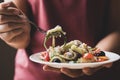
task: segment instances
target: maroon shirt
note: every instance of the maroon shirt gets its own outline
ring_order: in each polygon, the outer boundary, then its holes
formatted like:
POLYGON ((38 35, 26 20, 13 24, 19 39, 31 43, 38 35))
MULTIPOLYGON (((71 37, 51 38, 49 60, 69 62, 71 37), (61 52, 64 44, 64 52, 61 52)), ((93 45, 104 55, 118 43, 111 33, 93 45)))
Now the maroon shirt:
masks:
MULTIPOLYGON (((67 34, 68 41, 76 39, 81 40, 81 41, 86 43, 91 46, 95 46, 95 44, 107 34, 107 16, 109 0, 28 0, 28 2, 31 6, 33 12, 35 23, 42 28, 42 29, 47 30, 56 26, 57 25, 61 25, 63 29, 67 34)), ((98 77, 97 80, 100 80, 98 79, 102 73, 100 73, 96 76, 93 77, 85 76, 77 78, 71 78, 60 73, 49 72, 43 71, 42 66, 41 64, 38 64, 30 61, 29 58, 28 54, 30 54, 24 49, 19 49, 16 55, 15 75, 14 79, 17 80, 83 80, 81 79, 90 80, 95 80, 95 77, 98 77)), ((30 46, 31 52, 32 53, 40 52, 45 50, 43 46, 44 35, 43 34, 36 31, 33 36, 31 42, 30 46)), ((60 43, 59 40, 58 43, 60 43)))

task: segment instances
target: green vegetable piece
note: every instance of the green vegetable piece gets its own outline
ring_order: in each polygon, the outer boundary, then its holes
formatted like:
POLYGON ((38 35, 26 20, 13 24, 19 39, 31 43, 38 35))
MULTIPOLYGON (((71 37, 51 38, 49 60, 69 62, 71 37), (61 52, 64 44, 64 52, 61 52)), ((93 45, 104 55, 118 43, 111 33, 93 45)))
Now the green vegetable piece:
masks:
POLYGON ((72 50, 81 54, 82 55, 85 53, 83 49, 74 45, 71 46, 71 50, 72 50))
POLYGON ((63 47, 64 50, 67 51, 69 50, 72 45, 74 45, 74 41, 70 41, 70 43, 69 41, 66 45, 60 46, 63 47))
POLYGON ((72 41, 71 41, 65 44, 67 45, 63 46, 62 47, 66 50, 64 51, 68 51, 71 47, 73 45, 78 46, 82 44, 82 42, 78 40, 74 40, 72 41))
POLYGON ((47 51, 47 48, 46 43, 48 39, 52 38, 52 47, 55 47, 55 38, 59 37, 63 37, 64 39, 64 46, 66 43, 67 39, 65 35, 67 34, 62 30, 61 26, 57 25, 56 27, 47 31, 44 41, 44 46, 46 49, 47 51))

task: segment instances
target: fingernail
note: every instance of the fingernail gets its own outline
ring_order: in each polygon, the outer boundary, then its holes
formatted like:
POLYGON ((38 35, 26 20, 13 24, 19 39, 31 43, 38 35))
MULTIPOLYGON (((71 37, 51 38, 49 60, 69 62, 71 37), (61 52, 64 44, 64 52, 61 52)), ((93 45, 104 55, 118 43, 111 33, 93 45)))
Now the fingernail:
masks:
POLYGON ((43 66, 43 70, 46 71, 46 66, 43 66))
POLYGON ((24 19, 27 19, 27 17, 23 15, 20 15, 18 16, 24 19))

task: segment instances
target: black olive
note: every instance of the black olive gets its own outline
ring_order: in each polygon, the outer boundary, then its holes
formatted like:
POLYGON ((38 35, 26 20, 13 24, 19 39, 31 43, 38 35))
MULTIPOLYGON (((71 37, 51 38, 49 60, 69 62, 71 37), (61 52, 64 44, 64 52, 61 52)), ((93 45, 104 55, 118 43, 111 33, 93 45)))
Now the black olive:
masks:
POLYGON ((77 53, 77 58, 79 58, 83 56, 79 53, 77 53))
POLYGON ((105 56, 105 52, 101 51, 100 52, 99 56, 105 56))
POLYGON ((61 60, 57 58, 55 58, 51 61, 54 62, 61 63, 61 60))
POLYGON ((94 56, 105 56, 105 53, 102 51, 99 52, 101 53, 95 53, 94 56))

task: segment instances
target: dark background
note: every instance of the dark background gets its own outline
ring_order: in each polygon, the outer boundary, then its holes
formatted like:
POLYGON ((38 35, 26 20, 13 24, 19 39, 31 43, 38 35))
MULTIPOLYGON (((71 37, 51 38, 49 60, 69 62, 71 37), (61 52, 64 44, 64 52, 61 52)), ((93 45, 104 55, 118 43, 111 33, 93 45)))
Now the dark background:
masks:
POLYGON ((0 80, 13 80, 14 68, 14 58, 16 50, 10 47, 4 43, 4 42, 0 40, 0 80))

